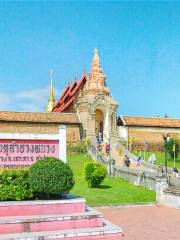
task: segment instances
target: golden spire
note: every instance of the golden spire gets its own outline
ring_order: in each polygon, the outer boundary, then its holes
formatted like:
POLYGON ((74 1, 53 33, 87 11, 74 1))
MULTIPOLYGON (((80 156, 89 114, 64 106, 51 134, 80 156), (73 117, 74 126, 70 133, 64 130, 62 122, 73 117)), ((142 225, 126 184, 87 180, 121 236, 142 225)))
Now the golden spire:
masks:
POLYGON ((48 112, 52 112, 55 101, 54 95, 53 82, 53 71, 51 68, 51 74, 50 89, 50 94, 47 107, 46 110, 48 112))

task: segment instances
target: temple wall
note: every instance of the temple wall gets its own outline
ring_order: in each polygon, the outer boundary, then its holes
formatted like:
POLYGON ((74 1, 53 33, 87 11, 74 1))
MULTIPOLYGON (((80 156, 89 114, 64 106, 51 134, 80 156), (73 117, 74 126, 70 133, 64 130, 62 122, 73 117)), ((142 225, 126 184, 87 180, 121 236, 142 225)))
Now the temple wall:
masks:
POLYGON ((3 133, 40 133, 45 134, 58 133, 58 128, 59 124, 49 123, 34 123, 16 122, 0 122, 0 132, 3 133))
POLYGON ((67 144, 70 145, 75 145, 80 144, 80 129, 78 125, 72 125, 74 124, 67 126, 67 144))
POLYGON ((149 150, 158 151, 163 149, 164 143, 163 138, 163 134, 167 134, 171 137, 179 137, 180 139, 180 129, 176 128, 171 128, 145 127, 129 127, 128 130, 128 137, 131 137, 133 142, 132 147, 135 149, 143 149, 145 140, 147 140, 148 144, 148 148, 149 150))
MULTIPOLYGON (((26 133, 49 134, 57 134, 59 131, 59 123, 43 123, 17 122, 0 122, 0 133, 26 133)), ((67 144, 70 145, 74 145, 79 144, 80 140, 80 137, 79 124, 75 124, 71 123, 69 124, 64 124, 62 125, 66 125, 67 131, 67 144)))

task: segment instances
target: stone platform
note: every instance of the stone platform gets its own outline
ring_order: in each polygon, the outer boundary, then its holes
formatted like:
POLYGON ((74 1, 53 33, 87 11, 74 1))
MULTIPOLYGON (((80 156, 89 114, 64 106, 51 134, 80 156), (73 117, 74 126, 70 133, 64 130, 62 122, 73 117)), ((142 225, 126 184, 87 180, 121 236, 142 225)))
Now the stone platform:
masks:
POLYGON ((87 207, 85 199, 71 197, 70 199, 60 200, 38 201, 4 202, 0 202, 0 240, 15 240, 13 239, 22 240, 51 240, 49 239, 59 240, 63 239, 70 240, 88 240, 99 239, 106 240, 115 239, 113 240, 121 239, 123 235, 120 228, 104 220, 101 213, 91 208, 87 207))

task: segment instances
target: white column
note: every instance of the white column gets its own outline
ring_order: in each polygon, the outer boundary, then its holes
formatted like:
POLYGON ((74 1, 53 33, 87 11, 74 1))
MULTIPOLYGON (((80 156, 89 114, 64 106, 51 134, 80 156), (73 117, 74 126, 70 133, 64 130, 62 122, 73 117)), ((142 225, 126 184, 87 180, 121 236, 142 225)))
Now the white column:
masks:
POLYGON ((105 113, 104 120, 104 141, 107 142, 109 137, 109 112, 108 109, 105 113))
POLYGON ((65 162, 66 162, 66 126, 64 125, 60 125, 59 128, 59 159, 65 162))

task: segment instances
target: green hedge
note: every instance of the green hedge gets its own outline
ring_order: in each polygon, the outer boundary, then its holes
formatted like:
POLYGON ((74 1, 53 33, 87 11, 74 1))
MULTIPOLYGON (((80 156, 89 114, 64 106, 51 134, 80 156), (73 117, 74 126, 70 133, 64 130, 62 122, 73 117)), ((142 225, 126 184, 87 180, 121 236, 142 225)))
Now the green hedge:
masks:
POLYGON ((29 174, 28 169, 1 169, 0 172, 0 199, 1 201, 10 200, 23 200, 30 199, 33 197, 33 193, 32 190, 29 185, 28 180, 28 176, 29 174))
POLYGON ((29 183, 34 192, 35 193, 36 193, 39 198, 51 198, 53 194, 54 195, 61 195, 64 193, 68 193, 73 187, 75 182, 74 179, 73 173, 69 165, 60 160, 53 157, 46 157, 38 161, 30 167, 29 178, 29 183))
POLYGON ((38 161, 29 168, 20 168, 4 169, 0 169, 0 201, 13 200, 19 201, 23 200, 36 199, 47 199, 57 197, 59 198, 62 193, 68 193, 73 187, 75 182, 74 180, 73 173, 70 167, 66 164, 60 160, 52 157, 47 157, 38 161))
POLYGON ((105 178, 107 174, 107 172, 106 167, 102 164, 95 162, 91 162, 93 163, 88 163, 85 167, 84 171, 85 175, 85 179, 89 187, 91 187, 91 188, 99 186, 103 181, 105 178))

